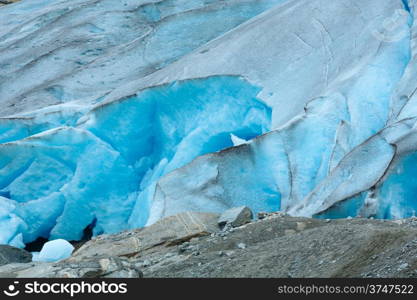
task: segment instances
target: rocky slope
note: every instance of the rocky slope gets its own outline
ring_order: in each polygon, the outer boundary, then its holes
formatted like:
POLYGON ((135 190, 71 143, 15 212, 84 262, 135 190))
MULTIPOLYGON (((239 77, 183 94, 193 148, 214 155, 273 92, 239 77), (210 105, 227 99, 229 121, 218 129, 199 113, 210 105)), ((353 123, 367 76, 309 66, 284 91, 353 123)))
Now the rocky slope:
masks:
POLYGON ((0 267, 0 277, 194 277, 363 277, 417 277, 417 219, 413 218, 394 221, 365 219, 360 218, 333 220, 292 217, 279 213, 266 215, 262 220, 258 220, 236 227, 228 225, 221 229, 217 226, 218 214, 184 213, 173 217, 166 218, 143 230, 128 231, 115 235, 105 235, 93 239, 82 246, 69 259, 56 263, 14 263, 0 267))

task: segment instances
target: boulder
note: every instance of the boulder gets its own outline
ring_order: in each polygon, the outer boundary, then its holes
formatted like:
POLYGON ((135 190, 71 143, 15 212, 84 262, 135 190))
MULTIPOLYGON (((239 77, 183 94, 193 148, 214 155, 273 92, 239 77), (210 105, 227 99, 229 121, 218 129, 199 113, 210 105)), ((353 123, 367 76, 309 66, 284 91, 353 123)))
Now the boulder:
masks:
POLYGON ((115 257, 108 257, 106 258, 90 258, 77 262, 70 262, 64 261, 57 263, 34 262, 23 264, 11 264, 6 266, 0 267, 0 278, 139 278, 144 277, 142 273, 134 264, 130 263, 127 259, 115 257))
POLYGON ((22 263, 31 262, 32 258, 32 254, 25 250, 14 247, 7 245, 0 245, 0 266, 12 263, 22 263))
POLYGON ((75 252, 71 260, 78 260, 86 257, 101 256, 131 256, 160 244, 173 245, 179 244, 194 237, 202 236, 210 234, 218 230, 217 222, 219 215, 210 213, 189 212, 185 212, 176 215, 164 218, 150 226, 142 229, 129 232, 125 232, 115 235, 106 235, 100 236, 88 242, 75 252))
POLYGON ((230 224, 233 227, 238 227, 250 222, 252 221, 253 215, 253 214, 249 207, 243 206, 239 207, 236 207, 229 209, 222 213, 219 219, 218 220, 218 225, 223 228, 226 224, 230 224))

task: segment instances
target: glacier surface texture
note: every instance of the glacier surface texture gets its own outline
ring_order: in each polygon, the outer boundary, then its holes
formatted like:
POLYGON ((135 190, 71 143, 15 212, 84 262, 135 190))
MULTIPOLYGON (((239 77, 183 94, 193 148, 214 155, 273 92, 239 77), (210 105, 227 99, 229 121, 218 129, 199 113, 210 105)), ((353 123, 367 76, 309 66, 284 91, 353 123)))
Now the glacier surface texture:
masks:
POLYGON ((246 205, 255 211, 283 211, 293 215, 327 218, 355 216, 396 219, 413 216, 417 209, 417 28, 414 21, 417 8, 416 0, 90 0, 24 0, 0 8, 0 243, 21 247, 40 238, 82 240, 86 228, 92 228, 94 235, 147 226, 164 217, 185 211, 221 212, 231 207, 246 205))

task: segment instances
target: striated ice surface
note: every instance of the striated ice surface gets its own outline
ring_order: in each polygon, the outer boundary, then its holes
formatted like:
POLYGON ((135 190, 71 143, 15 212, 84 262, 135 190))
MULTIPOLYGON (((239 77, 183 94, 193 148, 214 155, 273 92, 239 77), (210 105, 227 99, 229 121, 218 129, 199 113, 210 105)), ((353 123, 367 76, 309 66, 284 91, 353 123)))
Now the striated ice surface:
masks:
POLYGON ((415 15, 416 0, 228 0, 145 0, 141 1, 79 0, 24 0, 0 9, 0 243, 21 247, 37 238, 79 240, 88 226, 96 235, 149 225, 163 217, 184 211, 220 212, 231 207, 246 205, 256 212, 281 210, 295 215, 335 218, 351 216, 401 218, 414 215, 417 208, 416 192, 417 134, 417 55, 415 15))
POLYGON ((0 96, 2 108, 0 115, 8 115, 21 112, 27 112, 50 105, 82 100, 85 105, 100 102, 104 96, 120 85, 155 72, 184 55, 284 0, 125 0, 121 1, 107 0, 25 0, 12 5, 2 7, 0 13, 0 96))

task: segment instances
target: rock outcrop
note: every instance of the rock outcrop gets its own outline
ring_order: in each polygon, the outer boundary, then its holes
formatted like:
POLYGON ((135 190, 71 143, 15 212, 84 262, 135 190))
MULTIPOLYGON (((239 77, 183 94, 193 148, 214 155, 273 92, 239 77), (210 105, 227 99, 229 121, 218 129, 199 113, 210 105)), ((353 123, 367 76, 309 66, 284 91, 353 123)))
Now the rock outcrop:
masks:
POLYGON ((12 263, 26 263, 31 261, 32 259, 32 254, 22 249, 17 248, 7 245, 0 245, 0 266, 12 263))
POLYGON ((165 217, 188 211, 221 213, 232 207, 249 206, 255 213, 279 211, 306 217, 343 218, 355 216, 391 219, 410 218, 417 210, 415 198, 417 165, 417 42, 417 0, 188 0, 25 0, 0 8, 0 243, 22 247, 45 236, 51 239, 82 240, 85 228, 91 228, 94 235, 107 234, 148 226, 165 217))

